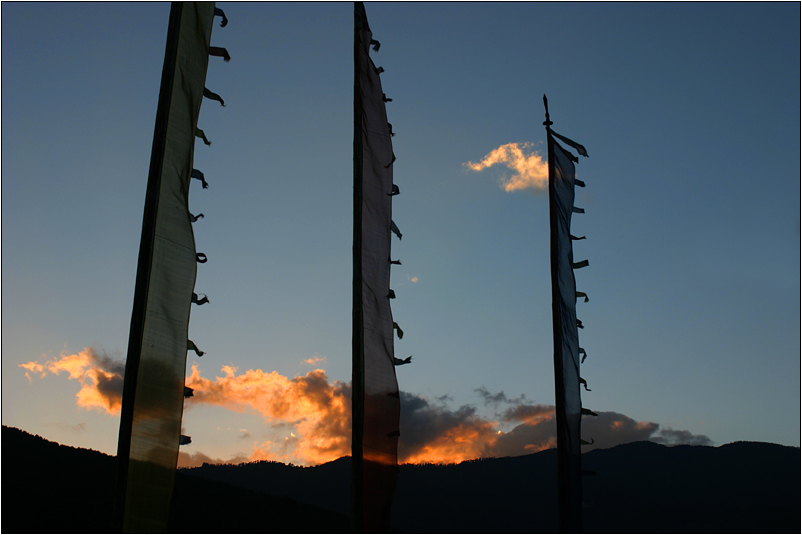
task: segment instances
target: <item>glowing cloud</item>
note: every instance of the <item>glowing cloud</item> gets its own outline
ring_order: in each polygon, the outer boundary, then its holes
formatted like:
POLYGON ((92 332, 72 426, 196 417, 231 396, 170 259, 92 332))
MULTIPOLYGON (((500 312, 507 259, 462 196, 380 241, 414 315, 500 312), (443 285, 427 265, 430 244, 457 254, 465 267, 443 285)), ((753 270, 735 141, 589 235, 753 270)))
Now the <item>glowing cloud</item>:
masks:
MULTIPOLYGON (((268 436, 252 442, 255 434, 246 429, 239 429, 238 444, 248 440, 250 452, 238 454, 226 460, 210 457, 200 452, 190 453, 180 452, 179 466, 197 466, 205 462, 217 464, 262 460, 270 460, 301 465, 322 464, 350 454, 351 428, 351 385, 336 381, 330 383, 324 370, 316 369, 291 379, 274 371, 250 370, 240 373, 234 366, 222 366, 222 375, 211 379, 202 377, 198 366, 193 364, 185 385, 194 389, 194 395, 186 400, 187 409, 204 405, 215 405, 232 411, 257 413, 266 421, 268 436)), ((432 401, 417 395, 401 392, 401 422, 399 446, 399 463, 455 463, 478 458, 524 455, 556 447, 554 406, 529 403, 524 396, 510 397, 501 392, 494 393, 481 386, 475 390, 485 408, 493 408, 494 417, 481 416, 474 405, 464 405, 456 409, 449 407, 447 395, 432 401)), ((76 396, 79 407, 115 414, 120 412, 124 365, 100 351, 87 348, 77 354, 64 355, 41 364, 35 361, 19 365, 31 381, 31 374, 45 375, 66 373, 68 379, 78 381, 82 386, 76 396)), ((597 411, 598 417, 583 417, 582 437, 595 443, 582 449, 607 448, 623 443, 646 440, 667 444, 711 444, 710 438, 683 430, 663 429, 653 422, 639 422, 619 413, 597 411)))
POLYGON ((321 362, 325 362, 327 357, 325 356, 320 357, 316 355, 314 355, 314 356, 310 358, 303 361, 306 364, 311 365, 315 365, 321 362))
POLYGON ((17 365, 25 369, 26 369, 25 376, 31 383, 32 379, 29 372, 40 374, 40 377, 44 377, 46 374, 45 367, 37 362, 33 361, 28 363, 17 365))
POLYGON ((76 394, 78 406, 88 409, 93 409, 103 411, 109 414, 118 414, 121 407, 124 368, 124 364, 114 360, 103 352, 89 347, 77 354, 67 355, 62 353, 59 358, 47 362, 43 365, 35 361, 17 365, 26 370, 25 375, 31 381, 30 372, 39 373, 42 378, 49 372, 58 376, 62 372, 67 372, 69 379, 78 381, 81 385, 80 391, 76 394))
POLYGON ((401 407, 401 434, 399 440, 399 463, 456 463, 489 455, 498 440, 498 428, 495 422, 478 416, 475 408, 469 405, 462 406, 455 411, 447 407, 445 403, 431 404, 422 397, 402 392, 401 407))
POLYGON ((556 427, 553 422, 554 407, 546 405, 527 405, 520 402, 520 398, 510 400, 502 392, 492 394, 483 388, 475 389, 487 404, 505 403, 512 405, 495 419, 480 417, 473 406, 465 405, 454 411, 447 407, 444 400, 435 405, 420 397, 402 392, 401 435, 399 445, 399 457, 403 463, 456 463, 466 460, 488 457, 514 456, 537 452, 555 446, 556 427), (504 426, 515 425, 513 429, 506 432, 500 428, 504 426))
POLYGON ((469 162, 463 164, 468 168, 477 172, 498 164, 505 166, 515 172, 509 177, 504 176, 501 180, 501 187, 508 192, 530 188, 537 190, 548 189, 548 163, 536 150, 533 154, 529 150, 534 144, 530 142, 523 143, 509 143, 501 146, 489 153, 479 163, 469 162))
POLYGON ((266 441, 252 453, 251 460, 276 460, 298 464, 319 464, 350 454, 350 430, 351 424, 350 387, 340 382, 329 383, 324 370, 312 370, 305 375, 290 379, 275 372, 266 373, 261 370, 249 370, 237 376, 236 367, 226 366, 222 368, 223 376, 212 380, 201 377, 197 364, 193 366, 185 384, 194 389, 194 396, 188 399, 188 404, 210 404, 241 412, 248 410, 257 412, 274 427, 278 424, 291 428, 291 433, 282 441, 266 441))

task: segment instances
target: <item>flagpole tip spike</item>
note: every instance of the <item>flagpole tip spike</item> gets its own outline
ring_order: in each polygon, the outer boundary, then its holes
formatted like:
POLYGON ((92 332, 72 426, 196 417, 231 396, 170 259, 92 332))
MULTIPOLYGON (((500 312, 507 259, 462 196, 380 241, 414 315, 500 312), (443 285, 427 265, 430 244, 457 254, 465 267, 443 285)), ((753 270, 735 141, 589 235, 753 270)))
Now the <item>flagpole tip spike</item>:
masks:
POLYGON ((547 127, 547 128, 553 124, 554 123, 550 120, 548 108, 548 103, 546 95, 544 93, 543 98, 544 105, 545 111, 545 119, 546 119, 543 124, 543 125, 547 127))

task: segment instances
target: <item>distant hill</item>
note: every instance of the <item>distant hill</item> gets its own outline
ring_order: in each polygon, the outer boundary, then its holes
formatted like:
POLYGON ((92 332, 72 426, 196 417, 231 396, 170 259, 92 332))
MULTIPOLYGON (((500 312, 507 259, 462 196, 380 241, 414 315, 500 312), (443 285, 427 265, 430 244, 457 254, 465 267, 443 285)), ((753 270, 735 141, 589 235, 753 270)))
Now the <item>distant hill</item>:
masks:
MULTIPOLYGON (((112 514, 116 465, 116 458, 93 450, 64 446, 14 428, 2 426, 2 512, 0 528, 3 533, 113 533, 112 514)), ((284 496, 271 496, 179 472, 177 476, 171 516, 168 526, 169 533, 345 533, 350 531, 350 521, 347 516, 299 502, 284 496)))
MULTIPOLYGON (((771 444, 739 442, 718 447, 698 446, 665 446, 649 442, 637 442, 603 450, 593 450, 583 456, 583 468, 596 474, 583 477, 585 531, 589 533, 800 533, 800 449, 771 444)), ((470 461, 455 465, 401 465, 393 507, 392 525, 398 532, 415 533, 557 533, 556 502, 556 449, 524 456, 470 461)), ((245 488, 286 496, 348 514, 350 458, 344 458, 317 467, 305 468, 267 462, 232 465, 208 465, 183 471, 245 488)))
MULTIPOLYGON (((696 446, 668 447, 648 442, 640 442, 589 452, 583 456, 584 468, 597 474, 584 477, 584 520, 587 533, 800 533, 800 449, 763 443, 739 442, 718 447, 696 446)), ((336 533, 349 531, 350 458, 344 458, 310 469, 271 462, 218 465, 179 470, 169 529, 170 533, 336 533)), ((527 456, 470 461, 455 465, 401 465, 391 523, 396 531, 410 533, 556 533, 556 451, 549 450, 527 456)), ((4 425, 2 431, 2 533, 103 533, 111 531, 111 511, 114 488, 115 458, 95 451, 60 445, 4 425)))

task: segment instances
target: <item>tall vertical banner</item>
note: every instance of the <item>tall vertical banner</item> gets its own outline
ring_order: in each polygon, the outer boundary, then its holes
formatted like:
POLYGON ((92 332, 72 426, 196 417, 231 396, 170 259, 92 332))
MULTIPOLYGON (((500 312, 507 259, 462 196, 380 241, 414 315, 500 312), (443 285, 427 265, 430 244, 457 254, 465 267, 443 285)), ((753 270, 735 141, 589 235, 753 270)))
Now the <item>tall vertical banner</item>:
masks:
POLYGON ((188 196, 193 164, 195 137, 204 135, 197 128, 207 69, 212 25, 216 10, 213 2, 174 2, 171 7, 167 41, 148 180, 125 374, 118 447, 117 493, 115 500, 115 517, 120 529, 127 532, 166 532, 180 442, 187 437, 180 436, 187 350, 195 345, 188 340, 189 319, 198 262, 205 262, 205 255, 196 253, 188 196))
POLYGON ((370 56, 371 45, 378 51, 379 43, 373 40, 363 4, 355 2, 354 178, 353 310, 352 353, 352 525, 356 532, 388 532, 390 524, 390 512, 397 474, 397 447, 399 432, 400 400, 394 365, 394 326, 390 303, 390 246, 392 229, 397 229, 392 222, 392 199, 397 189, 393 185, 393 150, 379 73, 370 56))
POLYGON ((548 144, 552 297, 552 307, 554 343, 555 389, 558 453, 558 496, 560 533, 578 533, 582 531, 581 438, 580 434, 582 410, 580 390, 580 354, 576 308, 577 293, 574 269, 585 266, 588 262, 574 263, 571 229, 572 213, 584 213, 582 209, 574 207, 575 185, 585 185, 575 179, 575 164, 579 159, 555 141, 555 137, 575 148, 582 156, 588 156, 584 147, 552 131, 548 113, 547 101, 544 95, 548 144))

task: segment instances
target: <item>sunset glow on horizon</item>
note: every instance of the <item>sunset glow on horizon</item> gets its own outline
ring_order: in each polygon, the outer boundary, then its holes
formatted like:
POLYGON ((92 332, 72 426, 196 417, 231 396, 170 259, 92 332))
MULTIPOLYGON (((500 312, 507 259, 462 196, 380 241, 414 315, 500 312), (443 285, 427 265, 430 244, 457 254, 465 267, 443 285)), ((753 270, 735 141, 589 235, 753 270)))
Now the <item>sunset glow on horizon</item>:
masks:
MULTIPOLYGON (((252 369, 239 373, 235 366, 221 366, 221 375, 210 378, 203 377, 198 364, 192 364, 185 385, 193 389, 193 395, 185 400, 185 411, 203 410, 203 406, 216 406, 234 412, 260 415, 270 439, 253 441, 247 454, 224 459, 214 459, 198 451, 191 453, 182 450, 179 455, 179 467, 197 466, 206 461, 212 464, 263 461, 275 461, 303 466, 318 465, 350 455, 351 425, 350 384, 329 380, 324 369, 315 369, 291 379, 278 373, 252 369)), ((466 405, 453 410, 443 402, 432 403, 417 395, 402 392, 401 436, 399 442, 399 464, 449 464, 482 458, 524 455, 556 447, 553 406, 528 403, 525 398, 508 399, 503 392, 493 393, 478 388, 478 393, 486 405, 495 405, 494 417, 481 415, 474 406, 466 405)), ((76 406, 88 410, 99 410, 110 416, 119 416, 124 365, 99 350, 88 347, 76 354, 64 354, 43 364, 33 361, 19 365, 31 381, 30 373, 38 373, 40 378, 65 371, 68 378, 82 385, 76 396, 76 406)), ((667 442, 672 430, 663 431, 660 436, 658 424, 636 421, 614 412, 600 412, 598 418, 588 419, 585 429, 597 447, 606 447, 634 440, 651 440, 667 442)), ((710 443, 706 436, 681 432, 684 439, 693 443, 710 443)))

